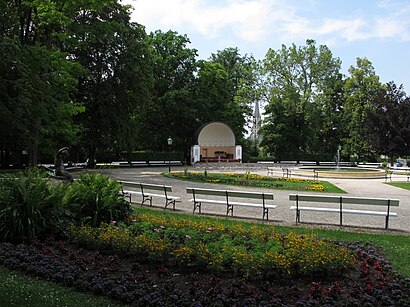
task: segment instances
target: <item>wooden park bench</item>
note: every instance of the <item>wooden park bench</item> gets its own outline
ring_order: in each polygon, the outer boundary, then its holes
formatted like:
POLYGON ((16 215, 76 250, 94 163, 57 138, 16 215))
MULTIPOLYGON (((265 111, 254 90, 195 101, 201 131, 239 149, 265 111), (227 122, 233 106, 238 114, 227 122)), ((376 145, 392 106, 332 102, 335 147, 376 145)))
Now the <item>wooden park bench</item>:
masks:
POLYGON ((275 171, 279 168, 273 167, 267 167, 267 176, 272 175, 274 175, 275 171))
POLYGON ((274 195, 270 193, 241 191, 208 189, 198 188, 191 188, 187 187, 186 190, 188 194, 192 194, 192 199, 189 200, 193 202, 193 215, 197 209, 200 215, 202 204, 226 205, 226 214, 227 216, 230 212, 233 217, 233 210, 235 206, 242 206, 260 208, 263 210, 263 214, 262 219, 268 220, 269 216, 269 209, 273 209, 277 206, 273 204, 268 204, 268 201, 274 200, 274 195), (242 199, 247 199, 260 200, 260 202, 253 202, 245 201, 242 199), (213 196, 210 198, 205 196, 213 196))
POLYGON ((282 168, 282 177, 285 178, 291 178, 291 173, 292 173, 290 169, 286 168, 282 168))
POLYGON ((391 217, 397 217, 398 214, 390 211, 392 206, 399 206, 399 199, 370 198, 339 196, 309 195, 291 194, 289 196, 289 200, 296 202, 296 205, 289 208, 296 211, 296 224, 300 223, 300 215, 301 211, 326 212, 339 214, 339 222, 341 227, 343 224, 343 214, 357 214, 364 215, 385 216, 385 228, 388 229, 389 219, 391 217), (384 211, 380 210, 376 211, 357 209, 355 208, 363 205, 370 206, 385 207, 384 211), (312 203, 324 203, 332 205, 332 206, 321 207, 312 205, 312 203), (300 207, 300 202, 305 202, 309 204, 300 207))
POLYGON ((123 188, 122 192, 124 197, 128 198, 130 203, 132 202, 132 195, 142 196, 141 207, 147 200, 152 207, 153 197, 165 198, 165 202, 164 211, 169 205, 173 205, 173 210, 175 210, 176 201, 180 201, 180 197, 176 196, 169 195, 169 193, 173 191, 171 186, 160 185, 156 184, 141 183, 126 181, 120 181, 123 188), (124 189, 124 185, 126 187, 130 187, 139 189, 138 191, 132 190, 124 189), (152 193, 151 191, 155 191, 157 193, 152 193))

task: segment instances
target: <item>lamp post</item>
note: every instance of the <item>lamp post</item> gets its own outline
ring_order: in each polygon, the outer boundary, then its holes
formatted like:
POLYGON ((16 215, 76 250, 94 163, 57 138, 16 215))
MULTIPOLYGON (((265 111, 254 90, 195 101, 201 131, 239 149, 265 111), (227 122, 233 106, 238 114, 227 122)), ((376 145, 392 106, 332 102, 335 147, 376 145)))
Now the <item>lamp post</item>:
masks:
POLYGON ((342 148, 340 144, 339 143, 337 152, 336 165, 337 171, 341 170, 340 169, 340 165, 341 153, 341 148, 342 148))
POLYGON ((170 136, 167 140, 168 145, 169 159, 169 174, 171 171, 171 157, 170 152, 173 141, 171 137, 170 136))

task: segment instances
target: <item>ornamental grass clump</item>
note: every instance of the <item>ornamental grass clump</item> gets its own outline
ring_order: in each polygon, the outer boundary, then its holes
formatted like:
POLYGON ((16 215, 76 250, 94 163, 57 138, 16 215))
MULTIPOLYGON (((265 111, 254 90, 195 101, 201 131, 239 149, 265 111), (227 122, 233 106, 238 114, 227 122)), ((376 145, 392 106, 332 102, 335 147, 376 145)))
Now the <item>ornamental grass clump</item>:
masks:
POLYGON ((113 220, 121 220, 128 216, 132 211, 130 204, 124 198, 121 194, 121 186, 118 182, 100 174, 82 174, 80 179, 69 186, 64 197, 64 202, 74 214, 77 224, 82 225, 89 225, 93 227, 97 227, 102 223, 108 223, 113 220))
POLYGON ((62 200, 67 186, 63 184, 54 184, 49 181, 46 173, 34 168, 25 171, 2 175, 0 179, 0 241, 19 242, 30 242, 34 239, 39 238, 43 238, 47 235, 57 233, 61 231, 71 222, 70 213, 63 205, 62 200))
POLYGON ((151 216, 147 213, 129 217, 128 223, 116 223, 104 224, 96 230, 92 230, 87 226, 71 228, 70 236, 73 240, 86 246, 97 246, 105 250, 111 250, 136 256, 147 261, 179 266, 184 269, 187 265, 218 272, 228 272, 245 277, 260 278, 291 278, 295 276, 331 275, 342 274, 354 266, 355 258, 349 249, 317 238, 313 236, 301 236, 291 233, 285 235, 276 233, 274 227, 250 227, 246 228, 240 224, 229 226, 217 222, 199 221, 194 221, 163 216, 151 216))

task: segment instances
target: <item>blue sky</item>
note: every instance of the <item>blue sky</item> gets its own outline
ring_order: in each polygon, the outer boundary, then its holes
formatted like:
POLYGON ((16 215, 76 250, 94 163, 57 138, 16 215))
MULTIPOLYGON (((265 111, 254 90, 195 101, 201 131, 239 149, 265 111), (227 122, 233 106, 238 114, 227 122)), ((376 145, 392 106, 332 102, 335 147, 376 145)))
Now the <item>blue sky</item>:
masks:
POLYGON ((147 32, 158 30, 166 31, 171 30, 187 35, 191 41, 190 47, 198 50, 200 59, 208 59, 211 54, 229 47, 238 47, 242 55, 251 54, 257 59, 263 59, 269 47, 277 51, 284 43, 287 47, 293 43, 304 46, 306 39, 315 39, 318 45, 323 44, 328 46, 335 57, 341 58, 342 64, 342 71, 346 76, 349 67, 356 64, 356 57, 366 57, 371 61, 382 83, 393 81, 398 85, 402 84, 408 96, 410 95, 410 0, 218 0, 124 0, 123 3, 133 5, 132 21, 138 22, 146 27, 147 32))

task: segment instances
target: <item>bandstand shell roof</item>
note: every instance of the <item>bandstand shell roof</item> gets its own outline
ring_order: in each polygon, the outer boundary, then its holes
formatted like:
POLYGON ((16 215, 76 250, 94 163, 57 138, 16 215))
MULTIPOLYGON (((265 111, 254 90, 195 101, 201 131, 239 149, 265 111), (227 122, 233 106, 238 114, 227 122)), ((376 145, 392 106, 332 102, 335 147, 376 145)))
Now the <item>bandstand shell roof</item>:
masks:
POLYGON ((229 126, 224 123, 220 122, 210 122, 200 127, 195 134, 195 144, 202 146, 235 146, 235 138, 234 134, 232 130, 229 126))

